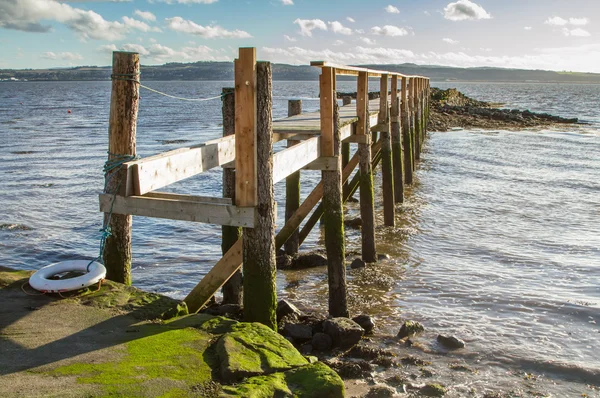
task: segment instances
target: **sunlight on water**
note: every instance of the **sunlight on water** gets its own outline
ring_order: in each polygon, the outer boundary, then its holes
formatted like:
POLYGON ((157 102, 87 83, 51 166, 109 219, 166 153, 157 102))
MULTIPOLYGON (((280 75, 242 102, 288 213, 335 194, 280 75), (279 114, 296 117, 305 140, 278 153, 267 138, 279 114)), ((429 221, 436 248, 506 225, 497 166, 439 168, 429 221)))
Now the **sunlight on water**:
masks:
MULTIPOLYGON (((401 207, 396 228, 377 228, 378 250, 391 256, 373 274, 368 270, 349 270, 352 310, 372 313, 384 330, 394 333, 404 317, 420 320, 433 329, 459 334, 487 360, 513 363, 550 360, 599 370, 600 274, 600 112, 598 108, 599 86, 526 84, 439 83, 433 86, 454 87, 478 99, 506 103, 507 107, 547 112, 567 117, 579 117, 589 124, 575 131, 497 132, 461 131, 429 134, 414 186, 407 190, 407 202, 401 207)), ((101 170, 106 157, 110 82, 58 82, 54 83, 1 83, 0 90, 0 259, 3 266, 28 269, 71 258, 91 258, 97 255, 102 216, 98 212, 97 195, 104 185, 101 170)), ((135 217, 133 226, 134 284, 139 287, 183 298, 220 257, 220 226, 135 217)), ((142 90, 137 137, 139 155, 146 156, 220 137, 220 101, 197 103, 173 101, 142 90)), ((324 309, 328 300, 325 269, 278 274, 280 293, 305 306, 324 309)), ((304 97, 304 111, 317 110, 317 82, 274 82, 274 118, 285 117, 288 97, 304 97)), ((218 95, 230 82, 148 82, 150 87, 184 97, 206 97, 218 95)), ((221 170, 215 170, 168 187, 173 192, 220 196, 221 170)), ((303 174, 302 195, 308 195, 321 173, 307 172, 303 174)), ((360 232, 348 229, 348 250, 360 250, 360 232)), ((323 246, 320 231, 315 230, 305 244, 307 250, 323 246)), ((283 217, 284 184, 276 186, 280 224, 283 217)), ((348 204, 348 217, 359 215, 358 204, 348 204)), ((353 82, 339 82, 339 89, 353 91, 353 82)), ((377 218, 381 221, 380 191, 377 218)))

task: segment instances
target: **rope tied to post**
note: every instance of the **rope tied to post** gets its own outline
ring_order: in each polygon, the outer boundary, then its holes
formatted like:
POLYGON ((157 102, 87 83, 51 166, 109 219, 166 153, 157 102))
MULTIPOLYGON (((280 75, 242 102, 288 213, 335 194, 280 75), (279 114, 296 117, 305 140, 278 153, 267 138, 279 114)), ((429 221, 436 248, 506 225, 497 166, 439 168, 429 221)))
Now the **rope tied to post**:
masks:
MULTIPOLYGON (((109 158, 105 163, 103 167, 103 171, 105 179, 104 192, 109 193, 107 190, 113 178, 122 168, 125 163, 139 159, 139 156, 135 155, 121 155, 112 153, 108 151, 109 158)), ((103 226, 99 231, 101 232, 99 255, 88 264, 86 268, 88 272, 91 264, 96 261, 102 263, 103 263, 103 254, 107 239, 112 235, 110 226, 110 222, 113 212, 114 204, 122 183, 122 179, 120 177, 116 187, 112 193, 111 207, 107 217, 104 218, 103 226)))
POLYGON ((134 73, 130 74, 111 74, 111 80, 131 81, 138 84, 142 88, 160 95, 173 99, 184 101, 200 102, 214 100, 219 99, 223 99, 226 95, 233 94, 230 92, 224 93, 220 95, 206 98, 188 98, 171 95, 152 88, 144 85, 140 82, 139 77, 140 73, 134 73))

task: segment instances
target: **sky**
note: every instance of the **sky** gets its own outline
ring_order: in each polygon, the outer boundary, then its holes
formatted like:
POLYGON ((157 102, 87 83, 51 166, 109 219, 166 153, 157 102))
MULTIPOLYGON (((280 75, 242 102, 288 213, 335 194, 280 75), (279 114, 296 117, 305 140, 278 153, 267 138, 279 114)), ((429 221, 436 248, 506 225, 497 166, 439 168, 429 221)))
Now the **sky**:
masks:
POLYGON ((162 64, 168 62, 231 61, 236 57, 238 47, 256 47, 258 59, 281 63, 306 64, 315 59, 350 65, 373 63, 384 64, 406 63, 468 67, 482 66, 600 73, 600 30, 596 19, 600 17, 600 0, 265 0, 0 0, 0 68, 42 68, 87 65, 110 65, 112 50, 139 51, 142 64, 162 64))

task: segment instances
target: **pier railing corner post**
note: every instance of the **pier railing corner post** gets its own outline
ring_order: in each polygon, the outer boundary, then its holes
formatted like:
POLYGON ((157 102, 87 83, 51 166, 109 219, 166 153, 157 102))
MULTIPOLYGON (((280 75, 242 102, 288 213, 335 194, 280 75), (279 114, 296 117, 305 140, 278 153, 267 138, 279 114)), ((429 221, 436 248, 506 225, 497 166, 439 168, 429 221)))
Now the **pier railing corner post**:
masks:
MULTIPOLYGON (((139 101, 139 90, 140 66, 138 53, 113 51, 111 99, 109 122, 109 160, 119 156, 134 156, 136 152, 136 132, 139 101)), ((132 236, 132 215, 111 214, 104 214, 105 225, 109 221, 111 234, 106 240, 103 255, 103 261, 107 271, 107 279, 126 284, 131 284, 131 274, 132 252, 131 242, 132 236)), ((112 171, 118 175, 107 175, 106 193, 115 193, 127 183, 126 171, 123 167, 112 171)))
MULTIPOLYGON (((286 223, 289 220, 300 206, 300 171, 296 171, 286 178, 285 219, 286 223)), ((287 240, 284 245, 285 253, 291 256, 297 256, 298 254, 300 243, 300 235, 298 229, 296 229, 287 240)), ((288 100, 288 117, 298 115, 302 113, 302 100, 288 100)), ((298 143, 298 141, 288 140, 288 148, 298 143)))
POLYGON ((271 64, 267 62, 256 62, 256 48, 240 48, 239 58, 235 63, 235 125, 236 147, 236 204, 240 207, 255 207, 255 228, 244 228, 242 236, 243 244, 243 301, 244 319, 249 322, 259 322, 275 330, 277 329, 276 310, 277 301, 276 290, 275 231, 275 207, 273 183, 272 142, 272 75, 271 64))
POLYGON ((389 75, 385 74, 381 76, 380 85, 380 110, 378 124, 383 125, 381 132, 382 148, 381 152, 382 162, 382 184, 384 215, 384 224, 387 226, 395 226, 395 203, 394 176, 392 152, 392 146, 390 122, 390 104, 388 100, 389 75))
POLYGON ((345 254, 345 244, 343 214, 342 188, 341 139, 339 125, 339 110, 336 93, 336 76, 334 68, 324 67, 320 76, 320 111, 321 133, 321 157, 333 157, 337 162, 334 170, 322 170, 323 190, 323 224, 325 231, 325 241, 328 263, 329 313, 332 317, 348 317, 345 254))

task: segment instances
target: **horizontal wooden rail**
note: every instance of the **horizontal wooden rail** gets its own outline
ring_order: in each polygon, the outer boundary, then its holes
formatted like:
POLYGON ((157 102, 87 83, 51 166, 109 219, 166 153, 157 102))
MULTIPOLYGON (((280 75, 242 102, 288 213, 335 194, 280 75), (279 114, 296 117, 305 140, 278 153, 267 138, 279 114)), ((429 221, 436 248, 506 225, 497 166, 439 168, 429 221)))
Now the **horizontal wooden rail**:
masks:
POLYGON ((319 158, 321 153, 320 146, 321 136, 317 136, 307 140, 302 141, 295 145, 273 154, 273 182, 274 184, 285 179, 285 178, 306 166, 319 158))
POLYGON ((114 214, 132 215, 214 224, 218 225, 239 226, 251 228, 255 226, 255 208, 237 207, 230 204, 214 203, 205 203, 201 197, 191 198, 186 195, 175 195, 170 198, 165 197, 135 196, 124 197, 119 195, 115 196, 111 194, 101 194, 99 198, 101 212, 109 213, 111 209, 114 214))
POLYGON ((235 136, 228 136, 221 139, 191 147, 178 149, 127 163, 128 175, 127 185, 131 188, 125 194, 142 195, 176 182, 230 162, 235 159, 235 136))
POLYGON ((367 72, 369 77, 381 77, 382 75, 397 76, 404 78, 421 78, 429 80, 429 78, 421 76, 405 75, 398 72, 384 71, 352 66, 341 65, 333 63, 322 61, 311 61, 310 65, 316 67, 322 68, 327 67, 334 68, 336 75, 358 76, 359 72, 367 72))

